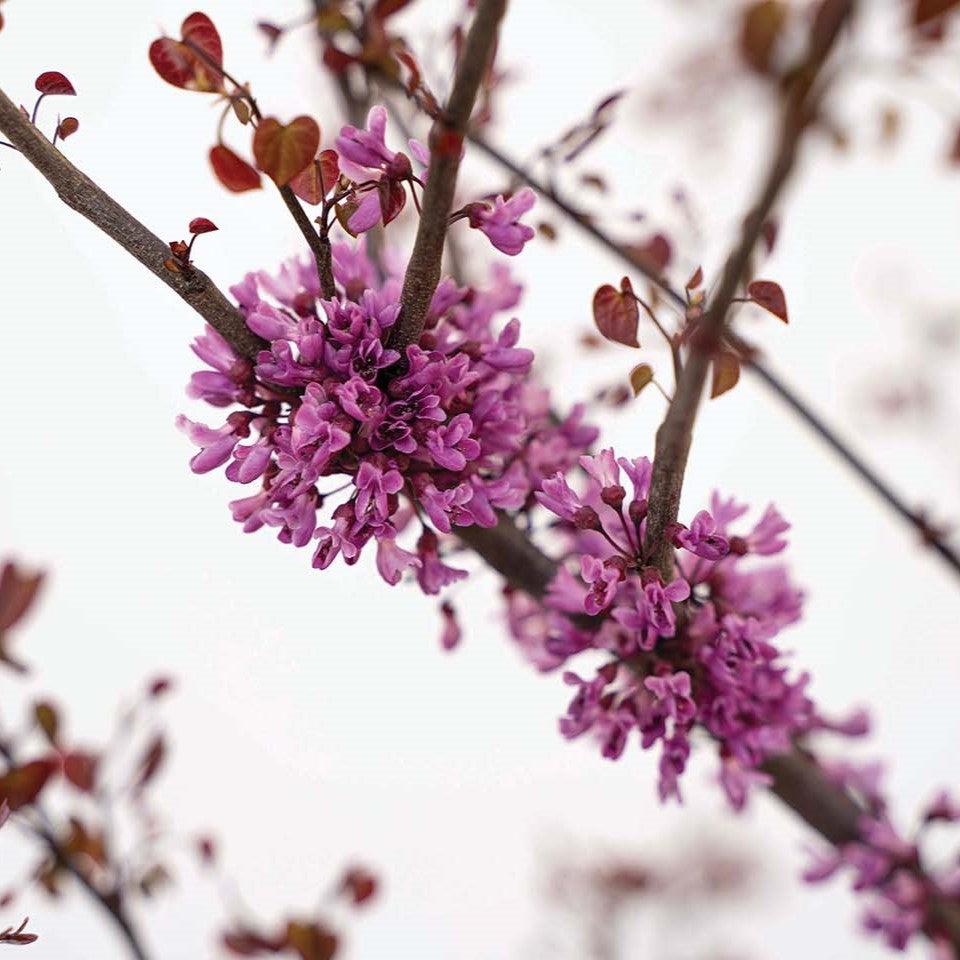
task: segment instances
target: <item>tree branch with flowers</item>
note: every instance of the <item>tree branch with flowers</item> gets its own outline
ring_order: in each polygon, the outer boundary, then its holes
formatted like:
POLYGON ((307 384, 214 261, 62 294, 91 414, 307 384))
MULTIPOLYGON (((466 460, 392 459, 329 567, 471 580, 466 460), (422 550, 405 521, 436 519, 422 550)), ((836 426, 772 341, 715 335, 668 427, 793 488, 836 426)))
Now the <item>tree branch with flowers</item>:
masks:
MULTIPOLYGON (((272 529, 280 542, 309 550, 313 568, 355 564, 368 547, 386 584, 413 581, 426 596, 441 596, 441 645, 453 650, 463 629, 446 589, 469 575, 452 561, 465 545, 502 578, 507 633, 537 671, 561 673, 574 695, 559 727, 565 738, 593 737, 604 757, 619 760, 632 742, 659 752, 657 793, 664 802, 681 800, 683 775, 693 747, 716 752, 719 783, 732 809, 742 810, 754 789, 768 788, 827 841, 805 875, 815 882, 846 869, 869 902, 864 925, 896 949, 924 936, 942 957, 960 956, 960 900, 955 871, 928 863, 920 848, 929 824, 960 819, 960 807, 944 792, 927 804, 916 835, 905 836, 894 827, 881 785, 867 768, 818 756, 819 737, 863 737, 870 723, 860 711, 839 720, 812 699, 809 675, 791 670, 778 636, 803 615, 803 596, 780 561, 789 524, 772 505, 746 525, 747 506, 718 493, 685 523, 679 521, 683 483, 703 392, 719 398, 736 385, 742 365, 754 371, 957 572, 960 565, 955 549, 786 386, 732 325, 735 306, 750 302, 787 323, 787 297, 777 282, 753 277, 753 263, 809 132, 823 120, 846 36, 865 14, 853 0, 822 0, 804 14, 802 50, 779 75, 780 120, 775 148, 740 233, 709 291, 699 268, 679 293, 667 280, 661 244, 634 250, 613 240, 584 213, 491 144, 483 129, 495 90, 498 30, 510 28, 507 0, 476 0, 459 39, 450 94, 443 106, 430 90, 416 54, 391 25, 406 2, 312 4, 302 24, 260 24, 273 43, 294 27, 313 25, 344 101, 356 121, 359 89, 382 92, 388 104, 372 103, 365 126, 350 122, 323 150, 320 125, 305 114, 287 123, 263 113, 250 88, 225 69, 222 39, 212 19, 199 11, 184 19, 179 38, 160 37, 149 50, 159 77, 179 88, 217 98, 222 109, 209 164, 226 190, 242 193, 272 179, 312 256, 285 264, 278 275, 251 271, 225 296, 193 262, 195 238, 217 229, 206 217, 189 221, 190 240, 165 244, 72 164, 56 143, 77 128, 59 121, 51 138, 0 90, 0 130, 63 198, 183 298, 208 324, 192 346, 205 368, 192 376, 187 393, 227 415, 219 426, 178 417, 178 425, 199 449, 190 464, 196 474, 225 468, 226 478, 252 491, 229 504, 244 532, 272 529), (669 322, 653 295, 637 295, 630 277, 598 288, 591 310, 603 338, 637 348, 641 309, 667 344, 675 377, 650 461, 601 448, 583 402, 564 410, 538 378, 514 317, 521 287, 499 266, 488 287, 441 276, 450 231, 478 229, 499 253, 517 257, 536 234, 527 222, 538 193, 665 297, 677 315, 669 322), (457 203, 460 160, 474 145, 499 163, 521 188, 457 203), (411 138, 403 151, 390 146, 388 105, 399 90, 431 124, 427 145, 411 138), (407 264, 380 255, 379 231, 391 230, 410 197, 419 219, 407 264), (225 124, 233 119, 252 134, 249 160, 225 142, 225 124)), ((336 940, 288 926, 276 939, 244 929, 224 939, 233 954, 251 956, 288 951, 309 958, 334 955, 336 940)), ((578 153, 607 127, 608 99, 576 133, 578 153)), ((65 76, 38 78, 40 96, 75 94, 65 76)), ((648 364, 637 365, 629 378, 635 394, 656 380, 648 364)), ((947 16, 953 3, 928 10, 915 11, 919 27, 947 16)), ((22 765, 10 753, 6 801, 22 765)), ((82 880, 70 853, 59 861, 82 880)))

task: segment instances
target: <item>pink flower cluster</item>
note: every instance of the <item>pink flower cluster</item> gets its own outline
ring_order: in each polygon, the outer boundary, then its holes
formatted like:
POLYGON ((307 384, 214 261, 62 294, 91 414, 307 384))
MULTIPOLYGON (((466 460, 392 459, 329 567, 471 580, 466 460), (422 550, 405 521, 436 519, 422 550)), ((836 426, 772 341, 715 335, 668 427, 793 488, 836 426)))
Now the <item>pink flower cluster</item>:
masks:
POLYGON ((254 492, 230 504, 234 518, 248 533, 264 527, 276 528, 280 541, 300 547, 313 543, 313 566, 326 569, 338 555, 352 565, 370 540, 377 542, 377 568, 387 583, 396 584, 409 569, 427 594, 467 575, 442 562, 439 534, 450 534, 454 527, 495 525, 497 509, 519 509, 528 502, 544 477, 569 467, 597 433, 582 423, 582 406, 559 424, 551 419, 547 394, 528 379, 533 353, 518 346, 519 322, 496 319, 517 304, 521 291, 502 268, 495 269, 490 289, 463 288, 446 279, 437 289, 420 342, 407 347, 403 358, 388 343, 399 309, 400 278, 395 273, 380 285, 361 245, 334 245, 334 273, 339 295, 323 301, 313 263, 290 262, 275 276, 253 272, 232 290, 251 329, 271 345, 252 362, 238 357, 211 328, 193 344, 195 353, 212 368, 193 374, 188 393, 216 407, 234 407, 221 426, 208 426, 180 417, 179 424, 201 449, 190 464, 198 474, 226 465, 227 478, 241 485, 254 485, 254 492), (417 518, 423 531, 412 550, 399 546, 395 539, 417 518), (321 519, 333 497, 340 501, 321 519))
POLYGON ((568 555, 542 604, 521 593, 508 593, 508 618, 515 639, 538 668, 549 671, 587 650, 605 654, 605 662, 587 679, 567 670, 564 680, 576 693, 559 727, 568 739, 589 732, 599 740, 604 757, 619 758, 634 732, 642 748, 660 747, 659 790, 662 799, 680 798, 679 779, 689 758, 691 736, 696 725, 708 731, 719 747, 721 784, 734 808, 743 807, 751 784, 770 782, 762 767, 768 756, 790 749, 792 737, 824 726, 806 692, 808 675, 791 678, 773 638, 801 615, 802 597, 781 565, 745 562, 782 551, 787 524, 771 506, 752 528, 737 534, 733 528, 748 508, 714 494, 710 511, 700 511, 688 527, 676 523, 668 533, 679 548, 673 580, 667 582, 646 562, 643 546, 652 466, 646 458, 628 460, 608 450, 579 459, 587 480, 582 492, 576 492, 561 473, 544 481, 535 498, 558 518, 568 555))
POLYGON ((920 824, 911 840, 906 839, 890 823, 880 785, 882 768, 879 764, 859 765, 826 762, 822 765, 832 780, 857 795, 870 812, 859 823, 860 839, 813 855, 803 878, 810 883, 821 883, 843 870, 849 873, 853 890, 868 897, 870 901, 860 918, 864 931, 881 936, 890 948, 904 950, 916 934, 926 930, 931 936, 935 957, 952 960, 955 956, 949 937, 941 933, 935 905, 937 900, 956 899, 960 894, 960 870, 955 861, 933 872, 928 864, 922 864, 921 850, 925 836, 932 824, 960 822, 960 804, 946 792, 941 792, 924 809, 920 824))

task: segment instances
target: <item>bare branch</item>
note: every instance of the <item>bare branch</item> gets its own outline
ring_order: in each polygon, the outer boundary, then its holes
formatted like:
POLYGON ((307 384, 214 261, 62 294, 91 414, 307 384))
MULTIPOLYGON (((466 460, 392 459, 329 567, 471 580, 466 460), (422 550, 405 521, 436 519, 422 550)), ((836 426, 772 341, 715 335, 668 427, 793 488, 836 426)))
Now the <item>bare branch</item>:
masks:
POLYGON ((449 100, 444 111, 434 122, 430 135, 431 158, 428 178, 423 197, 420 221, 401 296, 401 312, 391 334, 390 345, 402 352, 407 345, 419 339, 430 302, 439 282, 445 237, 461 160, 461 147, 483 76, 492 58, 496 44, 499 24, 505 12, 507 0, 479 0, 476 12, 465 42, 449 100))
POLYGON ((666 416, 657 433, 654 463, 644 547, 646 555, 666 580, 672 579, 673 549, 665 537, 666 528, 677 518, 683 481, 696 415, 712 356, 719 344, 726 318, 764 224, 794 167, 800 143, 816 108, 815 86, 819 73, 843 27, 854 11, 854 0, 831 0, 820 8, 821 12, 813 28, 808 52, 786 94, 779 139, 774 157, 756 202, 745 220, 739 242, 726 261, 719 286, 696 334, 689 357, 683 369, 666 416))
POLYGON ((33 126, 12 101, 0 89, 0 129, 24 156, 54 188, 63 202, 86 218, 115 241, 183 299, 213 327, 241 354, 252 357, 267 345, 249 330, 242 315, 204 273, 195 267, 179 273, 168 270, 163 263, 170 255, 169 247, 78 169, 33 126))

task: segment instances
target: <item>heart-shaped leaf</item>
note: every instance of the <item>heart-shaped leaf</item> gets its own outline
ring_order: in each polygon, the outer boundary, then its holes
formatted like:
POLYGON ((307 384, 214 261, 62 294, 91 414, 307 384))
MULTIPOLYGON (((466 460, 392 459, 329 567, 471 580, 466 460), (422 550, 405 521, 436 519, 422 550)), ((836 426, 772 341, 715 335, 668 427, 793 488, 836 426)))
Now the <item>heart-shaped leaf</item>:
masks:
POLYGON ((639 347, 637 333, 639 318, 639 310, 636 301, 610 285, 603 285, 595 293, 592 305, 594 320, 598 330, 606 339, 632 347, 639 347))
POLYGON ((652 367, 648 364, 644 363, 633 368, 630 373, 630 383, 633 390, 634 396, 638 396, 643 389, 652 382, 654 375, 652 367))
POLYGON ((181 41, 166 37, 154 41, 149 50, 149 58, 157 73, 167 82, 179 88, 203 92, 220 92, 223 88, 223 75, 220 69, 223 61, 222 43, 218 31, 208 16, 198 12, 187 17, 181 26, 181 41))
POLYGON ((317 205, 331 192, 339 177, 339 169, 338 156, 335 150, 329 149, 324 151, 309 165, 299 174, 290 181, 290 186, 296 195, 311 205, 317 205))
POLYGON ((747 290, 748 295, 751 300, 771 313, 785 323, 789 323, 785 295, 780 285, 772 281, 764 280, 755 280, 748 285, 747 290))
POLYGON ((226 146, 220 144, 211 149, 209 156, 210 162, 215 174, 220 181, 228 190, 238 193, 261 188, 261 175, 249 164, 226 146))
POLYGON ((40 728, 51 745, 56 746, 59 726, 59 718, 57 710, 50 702, 38 701, 34 707, 34 717, 38 727, 40 728))
POLYGON ((57 71, 47 71, 39 75, 35 82, 35 87, 42 95, 59 95, 76 96, 76 91, 69 79, 63 74, 57 71))
POLYGON ((258 125, 253 142, 253 152, 259 169, 266 173, 281 187, 287 184, 307 167, 316 156, 320 141, 320 128, 312 118, 302 115, 286 125, 282 124, 275 118, 266 118, 258 125))
POLYGON ((726 350, 715 355, 713 360, 712 371, 711 398, 719 397, 734 387, 739 380, 740 370, 739 358, 734 354, 726 350))

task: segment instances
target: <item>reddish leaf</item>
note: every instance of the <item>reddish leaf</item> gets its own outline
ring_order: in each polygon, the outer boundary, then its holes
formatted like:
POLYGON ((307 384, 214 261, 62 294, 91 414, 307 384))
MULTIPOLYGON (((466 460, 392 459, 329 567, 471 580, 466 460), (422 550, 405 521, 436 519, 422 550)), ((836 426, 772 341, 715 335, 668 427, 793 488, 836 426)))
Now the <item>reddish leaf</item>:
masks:
POLYGON ((79 122, 77 118, 71 116, 63 119, 59 122, 57 130, 57 136, 59 140, 64 140, 71 136, 79 130, 79 122))
POLYGON ((223 51, 221 38, 215 26, 209 17, 201 12, 196 12, 186 17, 181 26, 181 38, 185 43, 189 43, 198 48, 217 66, 222 66, 223 60, 223 51))
POLYGON ((629 251, 636 261, 648 269, 656 273, 662 273, 669 263, 672 256, 672 250, 669 240, 662 234, 657 233, 643 244, 631 247, 629 251))
POLYGON ((78 789, 85 792, 92 792, 96 784, 96 778, 99 762, 99 758, 95 755, 79 751, 71 751, 63 757, 63 771, 67 780, 78 789))
POLYGON ((341 880, 340 889, 341 893, 348 895, 353 905, 360 906, 369 900, 376 894, 378 887, 378 878, 368 870, 362 867, 352 867, 345 871, 341 880))
POLYGON ((189 254, 189 246, 183 241, 178 240, 169 242, 170 250, 177 259, 185 263, 187 262, 189 254))
POLYGON ((382 177, 377 186, 380 202, 383 224, 386 225, 396 218, 405 206, 406 198, 406 192, 403 185, 387 177, 382 177))
POLYGON ((134 783, 134 789, 138 791, 143 789, 155 776, 162 765, 166 752, 165 742, 162 734, 157 734, 149 745, 142 758, 140 764, 139 772, 134 783))
POLYGON ((56 709, 50 702, 39 701, 34 706, 34 720, 52 746, 56 746, 59 727, 59 717, 56 709))
POLYGON ((35 82, 35 87, 42 95, 59 95, 76 96, 76 91, 69 79, 63 74, 57 71, 47 71, 39 75, 35 82))
POLYGON ((226 146, 220 144, 211 149, 209 156, 210 162, 215 174, 220 181, 228 190, 238 193, 261 188, 261 176, 254 168, 226 146))
POLYGON ((912 13, 912 21, 915 26, 920 26, 944 14, 960 5, 960 0, 915 0, 912 13))
POLYGON ((206 218, 198 217, 190 221, 188 228, 190 234, 197 235, 213 232, 219 229, 213 222, 206 218))
POLYGON ((726 351, 716 354, 713 360, 711 394, 711 398, 716 398, 733 388, 739 380, 740 370, 739 360, 735 354, 726 351))
POLYGON ((203 92, 215 92, 223 89, 223 76, 220 69, 223 57, 221 40, 215 26, 205 14, 195 13, 186 18, 181 27, 181 41, 166 37, 155 40, 149 49, 149 58, 157 73, 167 82, 179 88, 203 92))
POLYGON ((9 771, 0 778, 0 802, 5 801, 12 812, 34 802, 50 778, 59 769, 59 762, 49 757, 32 761, 9 771))
POLYGON ((275 118, 266 118, 261 121, 254 136, 253 149, 258 168, 268 174, 278 186, 284 186, 311 163, 319 147, 321 133, 319 127, 311 117, 300 116, 287 125, 282 124, 275 118))
POLYGON ((777 317, 785 323, 789 323, 785 296, 782 289, 776 282, 765 280, 756 280, 748 285, 747 292, 751 300, 777 317))
POLYGON ((698 266, 685 285, 685 290, 690 291, 695 290, 701 286, 703 282, 703 273, 702 268, 698 266))
POLYGON ((324 151, 309 165, 299 174, 290 181, 290 186, 296 195, 311 205, 317 205, 327 196, 339 178, 338 156, 335 150, 329 149, 324 151))
POLYGON ((287 944, 285 935, 276 936, 268 938, 249 928, 240 927, 232 931, 225 932, 222 937, 222 943, 225 949, 237 956, 247 957, 260 955, 262 953, 277 953, 283 950, 287 944))
POLYGON ((592 304, 594 321, 599 331, 606 339, 632 347, 639 347, 637 333, 639 318, 639 311, 637 303, 633 298, 622 293, 611 285, 603 285, 595 293, 592 304))
POLYGON ((644 363, 633 368, 630 373, 630 382, 634 396, 638 396, 643 389, 652 382, 654 375, 652 367, 648 364, 644 363))

